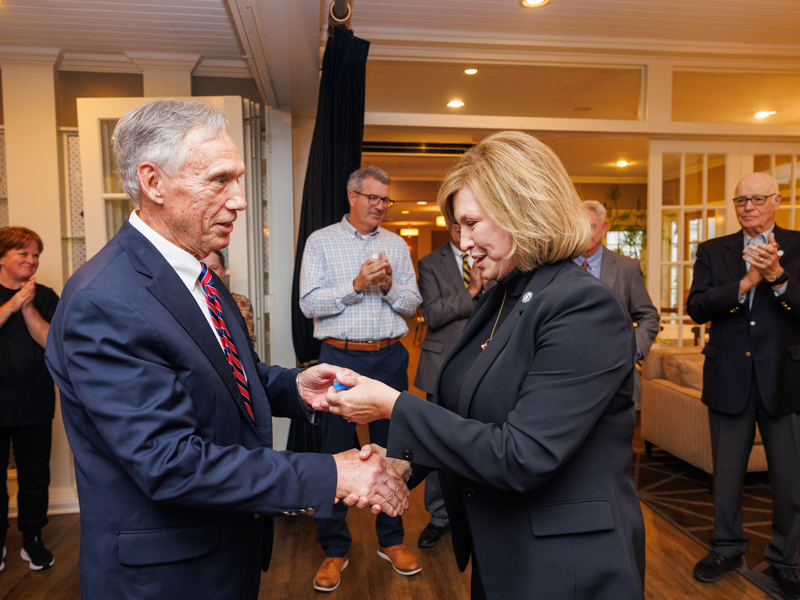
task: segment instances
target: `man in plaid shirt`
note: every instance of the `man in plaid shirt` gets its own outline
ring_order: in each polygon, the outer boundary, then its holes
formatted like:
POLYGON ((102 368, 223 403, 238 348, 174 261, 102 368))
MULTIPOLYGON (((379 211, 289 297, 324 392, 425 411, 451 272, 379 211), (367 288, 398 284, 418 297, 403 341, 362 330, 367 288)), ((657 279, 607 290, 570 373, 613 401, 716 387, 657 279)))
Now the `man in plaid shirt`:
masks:
MULTIPOLYGON (((393 203, 389 196, 390 179, 381 169, 371 166, 355 171, 349 178, 347 188, 351 210, 340 222, 317 231, 308 238, 304 251, 300 288, 300 307, 306 317, 315 319, 314 337, 323 341, 319 361, 337 365, 378 380, 398 390, 408 390, 408 353, 399 340, 409 332, 403 317, 413 316, 421 300, 408 247, 403 238, 379 227, 393 203)), ((350 562, 345 556, 351 544, 351 538, 345 520, 347 508, 342 502, 335 506, 333 519, 318 519, 318 538, 326 557, 314 579, 313 585, 318 591, 331 592, 339 586, 342 571, 350 562)), ((401 516, 390 518, 381 513, 376 519, 376 530, 379 542, 378 555, 391 563, 396 572, 412 576, 421 570, 418 562, 402 544, 404 533, 401 516)), ((319 431, 322 438, 322 453, 333 453, 353 448, 356 425, 330 413, 318 413, 319 431)), ((370 441, 386 447, 390 421, 381 420, 369 424, 370 441)))

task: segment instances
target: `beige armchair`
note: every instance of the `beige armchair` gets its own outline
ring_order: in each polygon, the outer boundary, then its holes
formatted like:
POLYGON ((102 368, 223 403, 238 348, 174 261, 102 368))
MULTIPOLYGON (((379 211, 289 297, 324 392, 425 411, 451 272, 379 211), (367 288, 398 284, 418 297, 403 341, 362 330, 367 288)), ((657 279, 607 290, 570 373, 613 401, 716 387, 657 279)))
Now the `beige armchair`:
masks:
MULTIPOLYGON (((711 475, 713 470, 708 411, 701 401, 703 356, 699 347, 652 348, 642 368, 641 433, 646 444, 647 454, 654 445, 711 475)), ((760 433, 756 429, 756 437, 748 464, 748 472, 767 470, 767 463, 760 433)))

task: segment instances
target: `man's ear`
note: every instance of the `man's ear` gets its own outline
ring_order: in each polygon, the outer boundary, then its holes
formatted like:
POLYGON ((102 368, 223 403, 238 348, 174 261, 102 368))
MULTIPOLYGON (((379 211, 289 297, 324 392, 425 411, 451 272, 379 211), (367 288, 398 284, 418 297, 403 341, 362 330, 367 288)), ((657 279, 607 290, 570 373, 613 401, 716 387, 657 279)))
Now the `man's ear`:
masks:
POLYGON ((355 204, 356 199, 356 195, 354 191, 353 192, 352 190, 348 192, 348 198, 350 206, 353 207, 355 204))
POLYGON ((163 204, 164 198, 164 173, 158 165, 149 162, 145 162, 140 164, 137 170, 137 175, 141 191, 145 197, 158 204, 163 204))

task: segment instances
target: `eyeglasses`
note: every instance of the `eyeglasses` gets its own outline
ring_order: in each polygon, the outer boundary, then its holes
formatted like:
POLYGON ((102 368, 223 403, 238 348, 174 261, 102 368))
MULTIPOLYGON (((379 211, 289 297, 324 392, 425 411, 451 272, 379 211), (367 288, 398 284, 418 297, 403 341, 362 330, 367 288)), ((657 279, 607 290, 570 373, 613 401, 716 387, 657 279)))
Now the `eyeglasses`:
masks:
POLYGON ((369 204, 372 206, 378 206, 381 202, 386 203, 387 209, 392 207, 395 202, 388 197, 381 197, 377 195, 371 195, 365 194, 355 190, 352 191, 358 195, 365 196, 368 200, 369 204))
POLYGON ((751 197, 750 198, 742 196, 733 198, 733 202, 736 206, 745 207, 749 200, 754 206, 759 206, 765 204, 768 198, 776 195, 776 193, 771 194, 751 197))

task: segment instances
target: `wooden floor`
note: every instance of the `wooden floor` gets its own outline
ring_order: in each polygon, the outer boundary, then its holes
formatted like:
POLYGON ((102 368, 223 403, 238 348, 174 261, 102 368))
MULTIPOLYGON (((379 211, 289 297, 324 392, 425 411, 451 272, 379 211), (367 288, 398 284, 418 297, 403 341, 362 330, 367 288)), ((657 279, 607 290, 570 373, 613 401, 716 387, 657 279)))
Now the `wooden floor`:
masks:
MULTIPOLYGON (((316 525, 313 519, 277 519, 271 571, 262 575, 260 600, 296 600, 329 598, 343 600, 469 600, 469 567, 465 573, 458 572, 452 553, 449 534, 434 549, 417 549, 416 542, 428 519, 423 500, 423 489, 419 487, 411 493, 411 508, 404 516, 406 534, 405 543, 420 560, 422 572, 416 576, 404 577, 394 572, 388 563, 376 557, 377 539, 374 529, 374 515, 350 509, 347 519, 354 540, 349 555, 350 565, 344 572, 341 586, 329 596, 312 590, 312 579, 324 556, 316 540, 316 525)), ((651 600, 675 600, 687 598, 709 600, 770 600, 768 596, 735 572, 726 574, 722 581, 715 584, 702 584, 692 577, 693 566, 706 552, 649 509, 643 505, 647 536, 646 599, 651 600)), ((0 573, 0 600, 77 600, 79 596, 78 577, 79 515, 58 515, 52 517, 42 536, 56 557, 55 567, 34 573, 19 556, 21 537, 13 520, 6 543, 8 552, 5 570, 0 573)), ((413 374, 418 358, 418 348, 408 344, 411 356, 409 371, 413 374)), ((633 445, 640 451, 643 443, 638 436, 633 445)))

